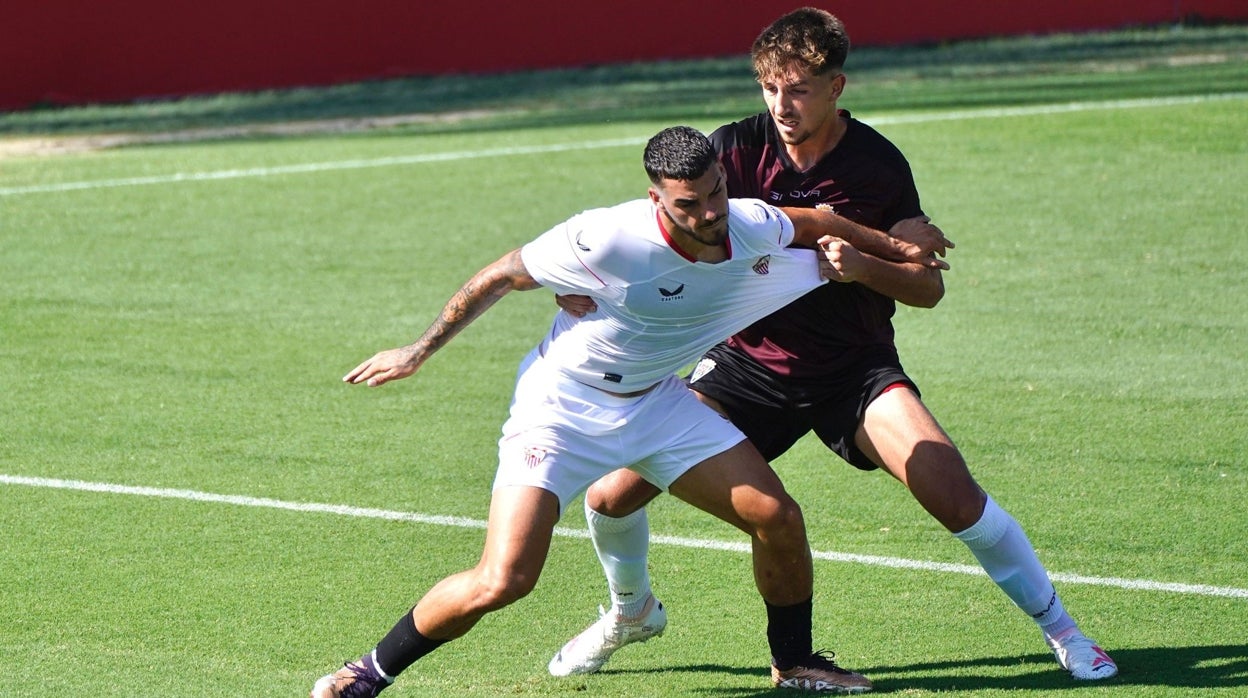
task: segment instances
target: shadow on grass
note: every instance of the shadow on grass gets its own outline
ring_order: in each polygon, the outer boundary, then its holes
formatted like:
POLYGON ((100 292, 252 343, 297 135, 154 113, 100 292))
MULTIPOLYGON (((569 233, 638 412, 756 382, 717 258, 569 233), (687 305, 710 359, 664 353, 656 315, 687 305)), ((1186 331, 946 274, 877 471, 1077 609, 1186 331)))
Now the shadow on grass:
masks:
MULTIPOLYGON (((1190 689, 1248 688, 1248 644, 1183 647, 1165 647, 1110 650, 1121 671, 1118 677, 1094 683, 1076 681, 1058 667, 1050 654, 990 657, 968 660, 933 661, 891 666, 854 667, 872 679, 877 693, 917 690, 946 693, 987 690, 1052 691, 1086 688, 1093 684, 1123 688, 1133 686, 1190 689)), ((768 688, 766 673, 761 668, 705 664, 664 667, 662 671, 740 676, 743 680, 740 687, 717 687, 694 693, 707 695, 737 697, 756 696, 792 696, 793 691, 768 688)), ((602 674, 648 674, 652 671, 628 670, 616 671, 608 668, 602 674)))

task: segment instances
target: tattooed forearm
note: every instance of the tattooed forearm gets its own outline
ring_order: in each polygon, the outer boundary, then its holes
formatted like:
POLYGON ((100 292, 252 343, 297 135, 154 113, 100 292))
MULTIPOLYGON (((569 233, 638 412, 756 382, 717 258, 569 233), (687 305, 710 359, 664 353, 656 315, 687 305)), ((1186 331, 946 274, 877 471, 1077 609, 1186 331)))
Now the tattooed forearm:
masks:
POLYGON ((418 361, 435 352, 511 290, 529 290, 539 287, 536 281, 529 275, 522 262, 519 250, 515 250, 480 271, 465 283, 447 302, 439 316, 417 341, 410 346, 418 361))

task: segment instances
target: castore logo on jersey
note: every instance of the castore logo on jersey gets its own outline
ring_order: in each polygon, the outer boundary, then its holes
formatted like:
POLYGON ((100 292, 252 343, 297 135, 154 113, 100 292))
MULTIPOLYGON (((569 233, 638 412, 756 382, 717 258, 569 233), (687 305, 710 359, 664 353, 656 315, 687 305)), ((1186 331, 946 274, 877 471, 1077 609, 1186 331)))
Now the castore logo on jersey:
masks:
POLYGON ((681 283, 678 287, 673 290, 666 289, 662 287, 659 287, 659 292, 662 297, 661 301, 665 302, 680 299, 685 288, 685 284, 681 283))

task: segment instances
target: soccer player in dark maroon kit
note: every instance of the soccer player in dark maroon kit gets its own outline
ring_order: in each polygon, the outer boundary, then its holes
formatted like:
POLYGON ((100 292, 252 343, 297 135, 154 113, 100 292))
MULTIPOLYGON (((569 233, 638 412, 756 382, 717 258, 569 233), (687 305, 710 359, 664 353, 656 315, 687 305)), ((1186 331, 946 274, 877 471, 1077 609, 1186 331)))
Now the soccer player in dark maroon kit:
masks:
MULTIPOLYGON (((1102 679, 1117 675, 1117 666, 1097 644, 1083 634, 1066 610, 1022 528, 976 483, 960 453, 920 399, 919 390, 900 365, 891 320, 897 302, 920 307, 934 307, 944 293, 941 271, 917 264, 887 262, 843 244, 838 246, 840 282, 823 286, 707 352, 688 380, 698 397, 730 418, 770 462, 811 431, 844 460, 863 471, 882 468, 906 486, 922 507, 964 543, 999 588, 1037 624, 1059 664, 1077 679, 1102 679)), ((892 142, 836 105, 847 81, 842 70, 850 45, 842 22, 825 11, 803 7, 776 20, 755 40, 751 59, 769 111, 717 129, 711 136, 727 172, 729 193, 736 197, 757 197, 779 206, 824 206, 851 220, 904 237, 914 218, 926 222, 908 162, 892 142)), ((660 490, 630 471, 618 471, 594 484, 586 494, 585 506, 592 539, 609 581, 613 608, 561 649, 548 666, 553 675, 596 672, 619 647, 661 634, 666 625, 666 610, 652 595, 647 568, 648 527, 644 507, 660 490)), ((788 667, 772 665, 776 686, 812 690, 788 667)), ((593 306, 562 298, 561 305, 572 312, 589 312, 593 306)), ((860 681, 853 686, 826 686, 830 692, 871 690, 860 681)), ((768 607, 769 629, 789 609, 768 607)))

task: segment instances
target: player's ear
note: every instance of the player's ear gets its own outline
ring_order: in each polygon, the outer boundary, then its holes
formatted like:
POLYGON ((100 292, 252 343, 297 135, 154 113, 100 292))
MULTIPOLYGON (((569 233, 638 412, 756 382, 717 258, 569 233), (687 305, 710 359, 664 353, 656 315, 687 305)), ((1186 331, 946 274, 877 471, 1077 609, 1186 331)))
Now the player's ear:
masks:
POLYGON ((843 73, 839 73, 832 79, 832 95, 834 100, 838 99, 842 96, 847 80, 847 76, 843 73))
POLYGON ((652 202, 656 204, 660 202, 661 197, 659 192, 656 186, 651 186, 648 190, 649 197, 652 202))

